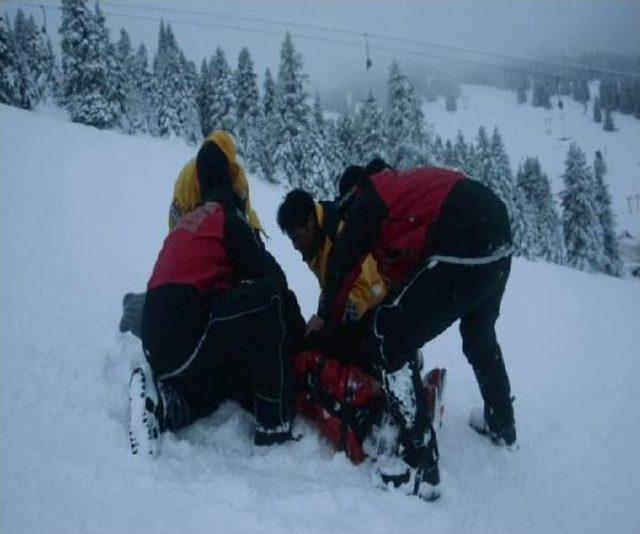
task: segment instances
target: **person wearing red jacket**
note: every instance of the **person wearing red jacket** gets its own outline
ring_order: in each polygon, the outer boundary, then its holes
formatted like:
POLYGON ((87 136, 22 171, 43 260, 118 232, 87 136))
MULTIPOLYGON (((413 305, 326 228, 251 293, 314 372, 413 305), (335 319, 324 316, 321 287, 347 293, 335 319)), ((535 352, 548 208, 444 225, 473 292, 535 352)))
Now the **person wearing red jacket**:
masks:
POLYGON ((285 276, 276 261, 266 250, 247 221, 241 200, 233 190, 227 156, 214 141, 206 141, 198 152, 196 165, 202 200, 194 210, 183 216, 165 240, 148 283, 142 321, 141 336, 144 352, 151 374, 141 367, 134 370, 130 384, 131 421, 130 438, 133 454, 157 455, 159 433, 175 430, 213 412, 224 398, 232 398, 253 411, 255 427, 254 443, 258 446, 291 440, 292 398, 292 375, 291 362, 292 344, 304 334, 305 323, 293 294, 288 288, 285 276))
POLYGON ((420 168, 403 171, 393 170, 377 159, 369 164, 354 188, 342 198, 342 207, 346 224, 335 246, 328 268, 324 300, 318 314, 325 325, 336 324, 352 279, 357 276, 360 263, 367 254, 372 254, 389 289, 388 297, 376 309, 371 330, 371 357, 381 370, 387 406, 400 427, 400 448, 397 456, 378 462, 375 472, 377 482, 383 487, 390 485, 427 500, 434 500, 440 497, 437 441, 424 398, 415 352, 459 319, 464 352, 474 371, 484 400, 484 415, 471 421, 476 429, 489 435, 493 441, 516 447, 516 435, 509 381, 495 331, 501 300, 510 271, 512 244, 509 217, 504 203, 484 185, 455 171, 437 168, 420 168))

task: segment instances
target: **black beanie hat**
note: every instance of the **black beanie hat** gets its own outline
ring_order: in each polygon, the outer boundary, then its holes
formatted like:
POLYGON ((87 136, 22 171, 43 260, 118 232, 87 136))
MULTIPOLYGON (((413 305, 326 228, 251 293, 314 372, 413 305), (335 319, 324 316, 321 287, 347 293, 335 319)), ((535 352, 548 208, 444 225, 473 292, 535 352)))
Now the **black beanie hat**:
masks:
POLYGON ((214 141, 207 141, 202 146, 198 152, 196 159, 196 172, 202 193, 215 189, 231 189, 232 185, 228 159, 220 147, 214 141))
POLYGON ((373 175, 386 169, 392 168, 380 157, 376 157, 371 160, 365 167, 363 171, 363 176, 368 177, 373 175))
POLYGON ((347 167, 342 175, 339 180, 339 198, 343 198, 347 193, 349 193, 358 182, 362 174, 363 167, 356 165, 352 165, 347 167))

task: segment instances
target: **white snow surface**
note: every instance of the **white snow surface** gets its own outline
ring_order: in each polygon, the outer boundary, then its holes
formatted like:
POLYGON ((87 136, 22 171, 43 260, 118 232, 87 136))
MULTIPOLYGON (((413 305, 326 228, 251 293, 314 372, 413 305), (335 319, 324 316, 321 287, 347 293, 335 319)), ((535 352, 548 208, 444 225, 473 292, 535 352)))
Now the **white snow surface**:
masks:
MULTIPOLYGON (((175 176, 195 150, 179 141, 138 138, 71 124, 60 119, 0 106, 1 248, 1 314, 0 531, 4 533, 75 532, 101 533, 164 532, 266 533, 387 532, 636 532, 640 521, 640 357, 640 285, 637 281, 584 273, 552 265, 515 259, 498 329, 512 383, 521 448, 516 454, 497 448, 467 427, 468 414, 481 400, 472 372, 462 355, 459 335, 455 326, 423 349, 427 368, 444 365, 448 370, 445 421, 439 435, 443 497, 435 504, 373 488, 369 479, 372 465, 353 466, 342 453, 335 453, 311 426, 297 422, 304 435, 302 441, 257 451, 251 443, 251 419, 232 403, 182 432, 164 437, 161 455, 153 462, 131 457, 127 436, 127 381, 142 348, 135 338, 117 333, 123 293, 143 289, 166 232, 168 205, 175 176)), ((307 316, 315 307, 318 286, 275 223, 275 210, 285 191, 253 179, 253 200, 271 237, 267 245, 282 264, 307 316)))

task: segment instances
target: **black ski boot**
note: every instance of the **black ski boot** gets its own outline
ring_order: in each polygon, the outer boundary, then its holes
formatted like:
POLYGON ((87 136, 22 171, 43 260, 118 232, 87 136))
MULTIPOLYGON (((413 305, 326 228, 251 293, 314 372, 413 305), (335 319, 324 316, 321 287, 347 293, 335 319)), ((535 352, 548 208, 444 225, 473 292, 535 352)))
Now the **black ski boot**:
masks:
POLYGON ((180 393, 171 385, 161 382, 155 384, 149 373, 141 367, 137 367, 132 373, 130 380, 130 407, 129 436, 132 454, 142 456, 158 456, 160 446, 160 435, 164 432, 178 429, 188 424, 190 417, 187 403, 180 393))
POLYGON ((472 411, 469 421, 470 426, 480 434, 488 436, 495 445, 503 446, 512 451, 518 450, 518 446, 512 403, 514 398, 511 398, 509 402, 500 406, 492 407, 485 403, 484 409, 477 408, 472 411))
POLYGON ((291 430, 291 413, 281 413, 283 406, 282 400, 256 395, 254 407, 254 422, 255 426, 254 443, 257 446, 266 446, 284 443, 288 441, 295 440, 291 430))
POLYGON ((384 372, 383 383, 389 411, 400 427, 398 452, 396 455, 379 457, 373 475, 374 484, 380 487, 399 490, 409 495, 415 495, 427 501, 436 501, 440 496, 440 479, 438 465, 438 452, 436 436, 429 419, 429 411, 416 359, 411 359, 395 372, 384 372))

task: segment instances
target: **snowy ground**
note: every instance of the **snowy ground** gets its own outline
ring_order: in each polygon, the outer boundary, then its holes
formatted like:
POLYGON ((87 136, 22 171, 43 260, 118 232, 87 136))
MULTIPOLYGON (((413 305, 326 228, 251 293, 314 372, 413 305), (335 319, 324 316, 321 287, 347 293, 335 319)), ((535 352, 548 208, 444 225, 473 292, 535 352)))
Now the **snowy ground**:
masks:
MULTIPOLYGON (((521 448, 516 454, 493 448, 467 427, 467 415, 481 401, 471 372, 462 355, 455 327, 425 349, 428 366, 445 365, 449 370, 446 419, 439 436, 444 497, 435 505, 374 489, 369 482, 370 465, 355 467, 341 454, 334 454, 313 429, 300 425, 306 436, 299 442, 258 452, 249 441, 250 421, 235 405, 227 404, 212 417, 164 440, 162 454, 155 462, 142 462, 130 456, 127 434, 126 384, 132 364, 142 355, 138 341, 116 332, 123 292, 143 289, 165 233, 168 203, 174 178, 193 150, 181 142, 129 137, 70 124, 59 119, 0 106, 1 245, 0 250, 1 369, 0 475, 1 487, 1 533, 66 532, 253 532, 589 532, 632 532, 640 520, 640 411, 640 359, 640 284, 516 259, 505 298, 499 333, 512 379, 521 448)), ((269 246, 284 267, 307 315, 313 310, 317 293, 316 283, 275 225, 275 211, 284 191, 253 180, 253 199, 271 237, 269 246)), ((508 148, 514 136, 504 130, 508 148)), ((439 120, 435 108, 429 119, 439 120)))

